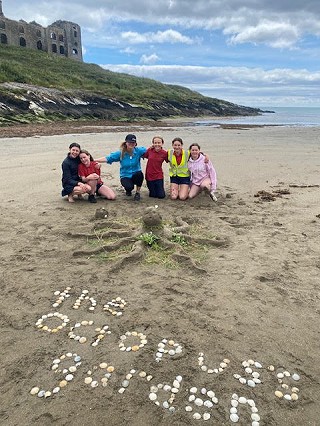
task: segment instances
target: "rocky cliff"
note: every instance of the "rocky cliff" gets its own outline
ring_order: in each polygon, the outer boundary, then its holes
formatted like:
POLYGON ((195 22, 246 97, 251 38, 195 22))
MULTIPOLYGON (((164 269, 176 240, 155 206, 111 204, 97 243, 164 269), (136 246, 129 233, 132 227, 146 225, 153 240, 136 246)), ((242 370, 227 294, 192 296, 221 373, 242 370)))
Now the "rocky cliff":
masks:
POLYGON ((171 117, 227 116, 256 115, 263 112, 259 109, 241 106, 220 100, 206 97, 195 100, 177 102, 174 100, 148 101, 142 105, 136 105, 123 102, 94 93, 75 90, 71 91, 66 91, 17 83, 2 83, 0 87, 0 125, 6 125, 14 123, 22 123, 77 119, 99 119, 119 121, 157 120, 162 118, 171 117))

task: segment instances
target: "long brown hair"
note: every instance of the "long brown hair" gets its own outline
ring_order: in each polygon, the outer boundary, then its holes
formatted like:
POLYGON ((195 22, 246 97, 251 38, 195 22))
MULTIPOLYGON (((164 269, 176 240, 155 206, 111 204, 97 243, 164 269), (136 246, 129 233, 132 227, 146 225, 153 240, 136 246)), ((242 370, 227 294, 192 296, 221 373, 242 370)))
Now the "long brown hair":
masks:
MULTIPOLYGON (((125 141, 121 143, 120 148, 121 153, 120 158, 121 159, 123 159, 124 156, 128 151, 126 143, 126 141, 125 141)), ((135 143, 135 147, 137 144, 138 143, 135 143)))
POLYGON ((81 149, 80 152, 79 157, 81 153, 83 153, 87 155, 88 157, 89 155, 90 161, 94 161, 93 157, 92 156, 87 150, 81 149))

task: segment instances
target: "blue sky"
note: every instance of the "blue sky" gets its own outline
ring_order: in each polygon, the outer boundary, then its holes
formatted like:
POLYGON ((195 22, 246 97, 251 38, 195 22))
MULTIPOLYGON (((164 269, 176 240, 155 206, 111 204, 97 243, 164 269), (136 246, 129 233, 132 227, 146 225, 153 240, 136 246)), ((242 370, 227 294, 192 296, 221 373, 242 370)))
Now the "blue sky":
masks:
POLYGON ((29 21, 35 20, 44 27, 59 19, 72 21, 81 25, 84 61, 97 64, 114 71, 152 78, 165 83, 182 85, 205 95, 244 105, 261 107, 272 106, 320 106, 320 0, 314 0, 157 0, 72 0, 51 2, 47 0, 2 0, 3 11, 6 18, 29 21))

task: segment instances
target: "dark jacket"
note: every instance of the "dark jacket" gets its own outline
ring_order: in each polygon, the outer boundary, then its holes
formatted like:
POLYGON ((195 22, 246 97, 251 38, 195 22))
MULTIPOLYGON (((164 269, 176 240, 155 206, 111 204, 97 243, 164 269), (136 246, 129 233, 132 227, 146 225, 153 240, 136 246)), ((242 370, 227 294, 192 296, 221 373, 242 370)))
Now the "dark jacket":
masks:
POLYGON ((77 186, 78 182, 81 180, 78 174, 78 166, 80 162, 80 161, 79 157, 75 158, 76 159, 72 158, 68 155, 64 160, 62 163, 62 184, 63 188, 62 192, 62 196, 68 195, 72 192, 74 187, 77 186))

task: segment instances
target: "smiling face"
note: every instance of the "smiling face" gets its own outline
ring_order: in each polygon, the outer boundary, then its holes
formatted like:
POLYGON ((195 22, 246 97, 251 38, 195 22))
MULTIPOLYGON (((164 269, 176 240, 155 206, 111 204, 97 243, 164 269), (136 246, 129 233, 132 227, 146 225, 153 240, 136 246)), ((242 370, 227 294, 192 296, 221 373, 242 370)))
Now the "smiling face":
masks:
POLYGON ((83 152, 81 153, 80 154, 80 159, 81 163, 83 163, 87 168, 90 164, 90 156, 83 152))
POLYGON ((175 154, 177 155, 181 155, 182 149, 182 143, 180 141, 176 140, 174 142, 173 140, 172 146, 175 154))
POLYGON ((192 159, 194 160, 198 159, 200 154, 200 150, 198 146, 194 145, 192 145, 190 149, 190 154, 192 159))
POLYGON ((75 146, 74 146, 69 149, 69 156, 72 158, 77 158, 79 156, 80 152, 80 148, 79 148, 75 146))
POLYGON ((160 137, 154 137, 152 141, 152 145, 155 151, 158 152, 162 149, 163 143, 164 143, 162 138, 160 137))
POLYGON ((126 147, 128 152, 131 153, 135 147, 136 146, 136 142, 128 141, 126 141, 126 147))

